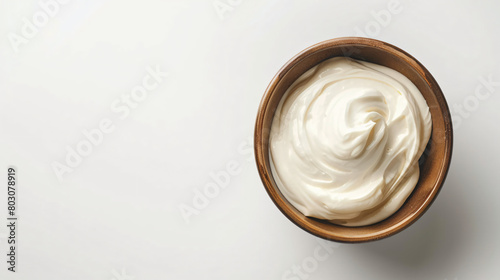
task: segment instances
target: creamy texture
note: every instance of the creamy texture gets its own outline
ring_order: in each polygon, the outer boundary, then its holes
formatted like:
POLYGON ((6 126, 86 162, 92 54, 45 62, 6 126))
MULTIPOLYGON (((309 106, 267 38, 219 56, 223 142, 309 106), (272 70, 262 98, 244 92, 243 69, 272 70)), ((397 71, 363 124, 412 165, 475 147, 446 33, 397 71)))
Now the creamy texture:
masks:
POLYGON ((279 188, 287 200, 306 216, 329 220, 334 223, 349 226, 359 226, 373 224, 388 217, 399 209, 413 190, 419 178, 418 161, 425 148, 430 136, 432 124, 429 109, 425 100, 415 85, 401 73, 383 66, 342 57, 337 57, 322 62, 305 73, 292 84, 283 97, 275 113, 270 134, 270 152, 274 176, 279 188))

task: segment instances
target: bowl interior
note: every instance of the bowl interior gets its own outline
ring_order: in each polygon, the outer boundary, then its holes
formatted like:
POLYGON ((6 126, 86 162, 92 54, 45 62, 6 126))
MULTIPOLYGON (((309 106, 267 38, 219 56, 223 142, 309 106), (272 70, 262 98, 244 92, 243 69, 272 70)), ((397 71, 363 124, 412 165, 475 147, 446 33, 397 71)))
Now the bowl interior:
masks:
POLYGON ((389 44, 377 40, 362 38, 340 38, 323 42, 306 49, 288 62, 278 73, 270 84, 262 100, 257 119, 255 134, 255 154, 260 176, 269 195, 280 210, 294 223, 305 230, 315 235, 326 239, 344 242, 364 242, 384 238, 400 231, 408 226, 421 216, 434 199, 445 179, 451 157, 452 139, 452 131, 450 114, 444 97, 438 85, 428 71, 415 59, 400 49, 389 44), (290 85, 301 75, 315 65, 325 60, 337 56, 345 56, 378 64, 397 70, 411 80, 422 93, 429 107, 432 118, 433 129, 427 148, 422 157, 420 167, 420 178, 412 194, 398 211, 387 219, 373 225, 358 227, 348 227, 337 225, 318 219, 306 217, 291 205, 283 196, 279 190, 273 178, 270 166, 269 155, 269 134, 275 110, 281 98, 290 85))

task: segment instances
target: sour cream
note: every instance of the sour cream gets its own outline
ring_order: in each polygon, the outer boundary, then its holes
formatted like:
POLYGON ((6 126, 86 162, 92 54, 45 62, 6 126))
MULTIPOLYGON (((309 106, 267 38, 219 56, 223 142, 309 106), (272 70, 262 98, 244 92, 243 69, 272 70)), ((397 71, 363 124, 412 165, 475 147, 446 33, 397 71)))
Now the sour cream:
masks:
POLYGON ((432 125, 430 112, 426 102, 419 90, 410 80, 400 73, 384 66, 343 57, 337 57, 322 62, 306 72, 291 85, 283 97, 275 113, 270 134, 270 152, 273 169, 273 176, 281 192, 292 205, 305 215, 348 226, 361 226, 376 223, 390 216, 399 209, 414 189, 419 177, 418 161, 425 148, 430 136, 432 125))

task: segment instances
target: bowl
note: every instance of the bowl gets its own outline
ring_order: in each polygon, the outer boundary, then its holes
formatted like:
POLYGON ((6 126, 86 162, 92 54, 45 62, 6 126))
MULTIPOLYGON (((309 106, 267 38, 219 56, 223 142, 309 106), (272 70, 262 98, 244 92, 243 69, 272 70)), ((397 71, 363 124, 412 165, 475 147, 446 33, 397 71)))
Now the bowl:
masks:
POLYGON ((329 240, 348 243, 357 243, 378 240, 396 234, 409 226, 422 216, 435 199, 443 184, 449 168, 452 152, 453 137, 451 117, 448 106, 441 90, 436 81, 425 67, 413 57, 401 49, 385 42, 373 39, 356 37, 346 37, 328 40, 314 45, 301 52, 290 60, 279 70, 266 89, 258 110, 254 136, 254 146, 257 168, 264 186, 271 199, 281 212, 291 221, 299 227, 316 236, 329 240), (374 63, 394 69, 401 73, 414 83, 421 92, 427 103, 432 117, 432 134, 425 151, 419 161, 420 169, 420 175, 419 180, 413 191, 399 210, 385 220, 368 226, 350 227, 333 224, 327 221, 314 218, 306 217, 287 201, 278 188, 271 171, 269 148, 269 141, 270 131, 275 111, 284 93, 293 82, 310 68, 325 60, 339 56, 343 56, 374 63))

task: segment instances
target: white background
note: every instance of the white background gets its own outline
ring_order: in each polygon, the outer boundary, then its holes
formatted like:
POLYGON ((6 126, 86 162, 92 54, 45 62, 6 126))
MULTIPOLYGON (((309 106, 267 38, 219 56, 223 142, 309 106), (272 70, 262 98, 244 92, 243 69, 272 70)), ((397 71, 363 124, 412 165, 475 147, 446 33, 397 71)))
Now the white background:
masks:
POLYGON ((23 36, 24 17, 33 23, 33 16, 43 10, 36 1, 16 1, 0 0, 0 177, 3 181, 0 191, 0 279, 95 280, 221 279, 498 279, 500 274, 500 208, 498 187, 500 94, 499 1, 400 1, 399 12, 377 23, 375 14, 385 14, 389 1, 229 1, 230 9, 218 13, 212 1, 163 1, 75 0, 63 5, 23 43, 12 43, 13 36, 23 36), (359 35, 357 30, 406 50, 426 66, 439 83, 454 114, 455 140, 451 168, 442 191, 428 212, 410 228, 390 238, 377 242, 324 249, 318 239, 298 228, 284 217, 273 204, 262 186, 250 151, 255 117, 262 94, 273 76, 288 59, 312 44, 335 37, 359 35), (7 271, 6 170, 11 164, 18 169, 18 261, 16 274, 7 271), (102 119, 109 119, 115 128, 60 182, 52 166, 55 161, 65 165, 66 150, 85 140, 82 131, 96 129, 102 119), (149 66, 170 74, 125 118, 111 109, 112 104, 141 84, 149 66), (197 214, 184 219, 179 209, 181 205, 193 206, 194 193, 214 181, 210 174, 225 172, 227 163, 238 164, 238 174, 230 176, 230 182, 197 214), (474 94, 483 79, 491 79, 497 83, 481 101, 474 94), (320 250, 325 260, 313 260, 315 250, 320 250), (294 264, 302 270, 302 276, 291 272, 294 264))

